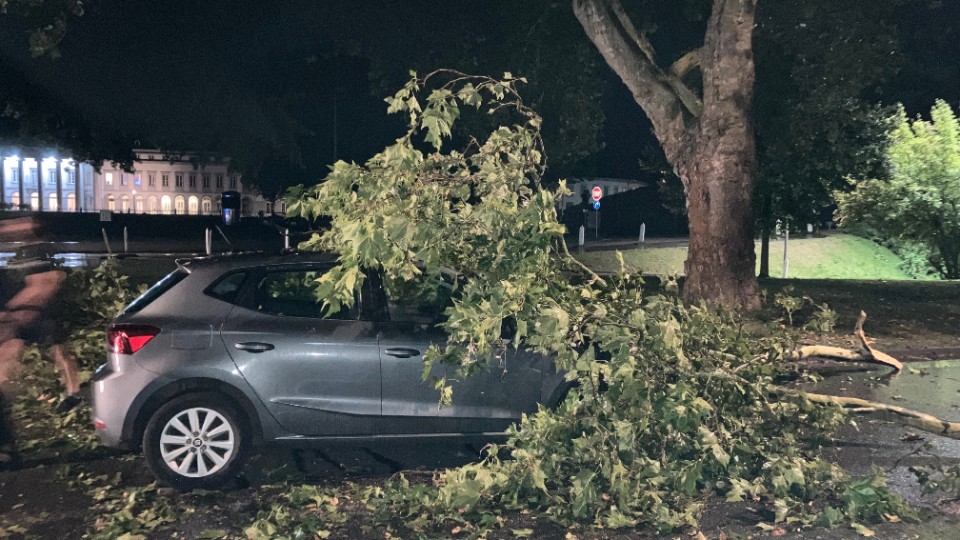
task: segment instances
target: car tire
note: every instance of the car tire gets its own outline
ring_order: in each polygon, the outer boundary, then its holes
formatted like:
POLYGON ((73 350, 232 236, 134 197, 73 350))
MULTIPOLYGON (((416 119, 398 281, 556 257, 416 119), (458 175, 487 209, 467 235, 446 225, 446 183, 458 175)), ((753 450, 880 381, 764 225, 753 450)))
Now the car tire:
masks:
POLYGON ((148 467, 157 479, 181 491, 196 489, 217 489, 227 486, 238 478, 249 446, 249 432, 242 417, 226 396, 215 393, 202 393, 181 396, 173 399, 154 412, 147 424, 143 437, 142 446, 148 467))

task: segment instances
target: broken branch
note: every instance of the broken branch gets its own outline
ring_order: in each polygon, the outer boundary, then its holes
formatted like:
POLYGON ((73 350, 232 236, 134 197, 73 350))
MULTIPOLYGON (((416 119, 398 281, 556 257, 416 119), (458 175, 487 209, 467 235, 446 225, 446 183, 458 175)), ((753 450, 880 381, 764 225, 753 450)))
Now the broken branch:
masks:
POLYGON ((952 422, 944 420, 929 414, 902 407, 851 397, 846 397, 804 392, 798 393, 813 402, 837 405, 861 413, 886 413, 896 416, 899 422, 919 430, 955 439, 960 440, 960 422, 952 422))
POLYGON ((839 347, 816 345, 803 346, 791 353, 789 360, 800 360, 812 357, 824 358, 833 360, 870 363, 888 366, 899 372, 903 370, 903 363, 887 354, 872 348, 868 342, 863 327, 867 314, 862 310, 855 327, 854 333, 860 340, 860 350, 846 349, 839 347))

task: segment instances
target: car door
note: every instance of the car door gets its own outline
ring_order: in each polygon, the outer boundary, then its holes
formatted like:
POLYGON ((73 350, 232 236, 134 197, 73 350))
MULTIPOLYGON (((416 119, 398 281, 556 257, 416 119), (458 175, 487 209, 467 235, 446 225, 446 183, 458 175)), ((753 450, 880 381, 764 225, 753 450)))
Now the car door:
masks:
MULTIPOLYGON (((423 356, 432 344, 445 345, 447 337, 437 326, 448 303, 450 283, 432 285, 417 284, 415 288, 380 287, 388 309, 379 327, 383 403, 382 410, 384 431, 390 433, 468 433, 499 432, 520 418, 521 414, 535 411, 540 398, 543 360, 538 356, 508 351, 501 360, 500 366, 451 383, 453 390, 453 404, 439 407, 440 394, 429 381, 423 381, 423 356)), ((453 378, 455 368, 436 363, 432 368, 431 377, 453 378)))
POLYGON ((286 429, 304 436, 336 436, 376 434, 381 412, 380 361, 376 324, 359 320, 357 307, 326 317, 315 293, 316 280, 327 268, 314 266, 268 268, 255 275, 243 298, 231 312, 221 330, 221 335, 237 367, 267 408, 286 429))

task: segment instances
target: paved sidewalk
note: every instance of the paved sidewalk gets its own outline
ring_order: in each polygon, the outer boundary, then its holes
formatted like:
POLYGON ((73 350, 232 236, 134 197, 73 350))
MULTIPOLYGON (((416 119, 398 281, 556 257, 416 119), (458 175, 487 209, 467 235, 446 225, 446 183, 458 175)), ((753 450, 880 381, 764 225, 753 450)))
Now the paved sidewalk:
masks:
MULTIPOLYGON (((607 238, 593 239, 588 236, 583 247, 583 251, 609 251, 634 249, 642 247, 651 248, 676 247, 686 247, 689 242, 689 237, 647 237, 643 243, 640 243, 636 237, 626 238, 607 238)), ((577 236, 571 236, 569 235, 565 237, 569 248, 573 251, 579 249, 577 236)))

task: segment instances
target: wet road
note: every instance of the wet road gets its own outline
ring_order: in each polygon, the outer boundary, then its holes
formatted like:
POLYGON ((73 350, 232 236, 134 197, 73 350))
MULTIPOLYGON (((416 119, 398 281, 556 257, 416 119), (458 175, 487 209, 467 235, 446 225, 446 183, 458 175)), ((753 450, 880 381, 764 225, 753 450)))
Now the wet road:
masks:
MULTIPOLYGON (((869 474, 874 465, 887 471, 888 483, 914 504, 931 502, 934 498, 922 496, 910 467, 919 465, 928 466, 957 463, 960 459, 960 441, 920 431, 873 414, 851 416, 853 424, 844 428, 835 441, 835 445, 824 449, 824 457, 835 461, 854 474, 869 474)), ((829 394, 856 397, 925 412, 949 421, 960 421, 960 360, 909 363, 899 376, 885 377, 886 369, 830 375, 815 387, 816 391, 829 394)))

